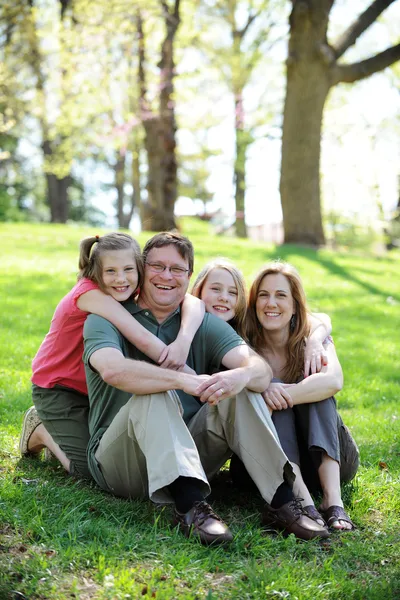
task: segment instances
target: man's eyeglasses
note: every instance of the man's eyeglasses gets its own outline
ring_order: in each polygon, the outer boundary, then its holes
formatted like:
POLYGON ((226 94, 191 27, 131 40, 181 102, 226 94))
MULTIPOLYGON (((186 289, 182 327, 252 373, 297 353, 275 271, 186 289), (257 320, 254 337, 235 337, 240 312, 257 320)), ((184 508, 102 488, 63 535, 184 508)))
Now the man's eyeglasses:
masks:
POLYGON ((151 263, 146 261, 145 265, 148 265, 151 270, 157 273, 161 273, 165 271, 165 270, 169 270, 171 274, 177 276, 177 277, 184 276, 187 272, 188 274, 189 270, 179 266, 174 266, 170 267, 160 263, 151 263))

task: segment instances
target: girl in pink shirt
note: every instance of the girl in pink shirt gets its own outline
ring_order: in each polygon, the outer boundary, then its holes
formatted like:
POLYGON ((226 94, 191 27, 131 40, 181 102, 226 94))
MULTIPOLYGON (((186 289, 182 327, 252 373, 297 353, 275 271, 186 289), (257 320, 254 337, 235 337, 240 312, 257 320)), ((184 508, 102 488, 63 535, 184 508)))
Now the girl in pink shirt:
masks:
POLYGON ((23 455, 38 455, 44 447, 57 457, 68 472, 77 476, 88 476, 86 448, 89 437, 88 420, 89 403, 83 361, 83 326, 88 313, 94 313, 110 321, 122 333, 125 338, 162 367, 176 369, 190 369, 185 364, 192 340, 203 318, 205 304, 188 294, 182 304, 182 325, 177 339, 168 346, 144 328, 120 303, 136 295, 143 279, 144 267, 138 243, 127 234, 119 232, 88 238, 81 242, 80 249, 78 282, 57 306, 49 330, 32 363, 33 374, 32 381, 34 407, 30 408, 25 416, 19 449, 23 455))

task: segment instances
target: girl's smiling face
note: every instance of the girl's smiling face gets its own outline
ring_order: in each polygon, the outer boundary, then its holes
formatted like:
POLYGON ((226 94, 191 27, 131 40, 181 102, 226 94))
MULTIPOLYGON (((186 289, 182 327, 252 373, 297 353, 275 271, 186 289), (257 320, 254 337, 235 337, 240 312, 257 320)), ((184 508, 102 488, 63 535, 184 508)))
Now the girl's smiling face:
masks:
POLYGON ((237 303, 238 293, 235 282, 230 272, 223 268, 214 268, 208 275, 203 285, 201 293, 201 299, 205 302, 206 311, 222 319, 227 322, 235 317, 235 308, 237 303))
POLYGON ((104 292, 110 295, 116 300, 120 302, 127 300, 136 290, 138 283, 138 273, 136 263, 131 248, 124 250, 115 250, 102 253, 101 258, 104 292))

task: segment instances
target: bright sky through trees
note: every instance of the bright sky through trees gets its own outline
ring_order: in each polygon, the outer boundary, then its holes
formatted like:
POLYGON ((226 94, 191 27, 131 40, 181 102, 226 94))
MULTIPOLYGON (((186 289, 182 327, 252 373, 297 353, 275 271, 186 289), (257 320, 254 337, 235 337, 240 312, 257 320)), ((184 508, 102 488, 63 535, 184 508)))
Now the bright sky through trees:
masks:
MULTIPOLYGON (((386 214, 393 210, 398 200, 400 152, 400 82, 387 70, 351 86, 341 85, 332 91, 325 114, 325 123, 322 150, 322 194, 325 207, 369 220, 377 217, 377 199, 381 203, 386 214)), ((270 133, 278 139, 261 138, 252 145, 248 154, 248 186, 246 192, 246 217, 249 225, 280 221, 282 216, 279 194, 280 132, 275 126, 270 133)), ((233 105, 225 94, 213 108, 213 114, 220 116, 220 123, 209 132, 209 142, 222 151, 221 155, 210 159, 209 187, 214 194, 214 201, 210 205, 210 211, 220 208, 229 215, 234 213, 232 175, 233 147, 233 105)), ((246 102, 249 112, 256 109, 257 101, 263 93, 270 109, 276 111, 275 124, 280 123, 285 81, 282 65, 286 52, 286 39, 273 47, 270 65, 259 67, 247 92, 246 102)), ((400 24, 400 3, 393 3, 385 12, 379 22, 375 23, 346 55, 348 61, 359 60, 390 45, 391 34, 395 40, 396 30, 395 23, 400 24)), ((370 4, 367 0, 351 2, 337 1, 332 11, 331 34, 343 31, 353 19, 370 4)), ((193 207, 190 201, 180 199, 176 206, 177 212, 189 212, 193 207)))

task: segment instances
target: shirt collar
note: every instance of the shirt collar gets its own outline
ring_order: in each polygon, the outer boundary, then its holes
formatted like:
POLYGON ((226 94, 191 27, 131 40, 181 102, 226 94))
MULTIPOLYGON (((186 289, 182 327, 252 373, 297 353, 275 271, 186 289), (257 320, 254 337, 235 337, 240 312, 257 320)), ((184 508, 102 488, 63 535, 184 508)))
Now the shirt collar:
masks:
MULTIPOLYGON (((124 307, 130 314, 135 315, 140 313, 144 313, 152 316, 156 320, 152 313, 149 309, 145 307, 141 307, 132 300, 130 299, 122 303, 121 303, 124 307)), ((170 318, 176 314, 180 314, 181 310, 181 306, 177 306, 179 307, 173 311, 165 320, 162 324, 165 324, 170 318)))

